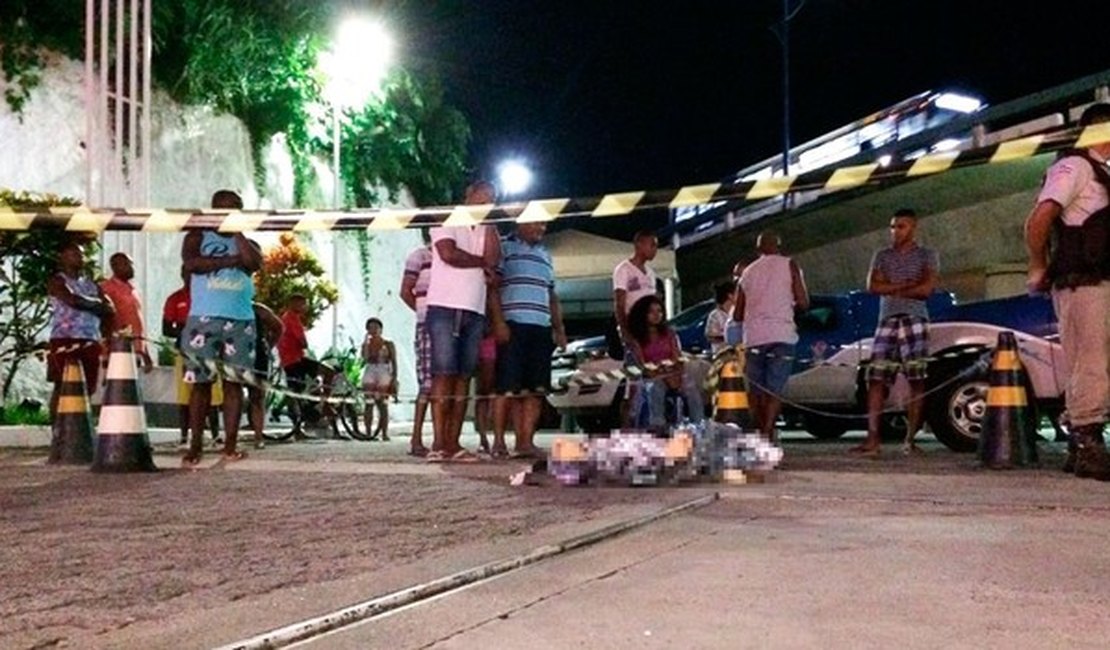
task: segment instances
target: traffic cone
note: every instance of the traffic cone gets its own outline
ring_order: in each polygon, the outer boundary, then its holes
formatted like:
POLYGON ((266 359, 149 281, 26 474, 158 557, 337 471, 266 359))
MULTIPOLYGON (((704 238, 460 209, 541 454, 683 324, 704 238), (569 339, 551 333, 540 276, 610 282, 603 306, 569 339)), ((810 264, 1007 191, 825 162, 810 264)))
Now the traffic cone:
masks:
POLYGON ((59 397, 52 427, 51 447, 48 462, 52 464, 88 464, 93 461, 92 417, 82 364, 72 359, 65 366, 62 377, 59 397))
POLYGON ((1004 469, 1035 464, 1038 460, 1034 437, 1036 432, 1031 430, 1029 412, 1030 407, 1026 389, 1027 375, 1018 355, 1016 336, 1012 331, 1000 332, 992 361, 987 398, 987 407, 979 442, 979 458, 982 466, 993 469, 1004 469))
POLYGON ((131 337, 115 336, 111 340, 109 358, 97 432, 97 441, 92 468, 94 472, 123 472, 158 471, 153 462, 137 375, 131 337))
POLYGON ((749 405, 742 370, 742 365, 739 356, 735 356, 723 362, 717 387, 716 406, 714 418, 717 422, 734 424, 742 428, 747 426, 749 421, 749 405))

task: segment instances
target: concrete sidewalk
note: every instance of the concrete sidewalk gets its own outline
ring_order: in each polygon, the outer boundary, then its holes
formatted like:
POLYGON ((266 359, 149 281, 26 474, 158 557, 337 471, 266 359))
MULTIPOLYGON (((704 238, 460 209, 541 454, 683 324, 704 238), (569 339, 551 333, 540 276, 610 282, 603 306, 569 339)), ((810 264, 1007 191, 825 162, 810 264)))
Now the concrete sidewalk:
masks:
POLYGON ((1104 648, 1110 636, 1105 540, 1110 533, 1110 486, 1043 475, 986 473, 942 483, 920 476, 846 476, 835 472, 785 476, 779 484, 726 491, 726 498, 708 508, 417 606, 318 638, 310 648, 564 648, 568 647, 717 648, 1104 648))
POLYGON ((45 450, 9 450, 0 455, 0 522, 12 527, 7 595, 0 600, 21 640, 61 639, 75 647, 212 648, 471 567, 515 555, 716 490, 725 496, 718 504, 318 639, 311 647, 689 647, 1103 647, 1110 636, 1105 541, 1110 531, 1110 485, 1075 479, 1056 471, 1063 445, 1042 444, 1043 469, 1004 472, 976 470, 973 456, 953 454, 926 438, 926 455, 905 457, 890 448, 878 462, 844 453, 853 440, 788 442, 787 468, 760 485, 645 489, 508 487, 507 476, 524 465, 509 462, 443 466, 406 457, 407 439, 403 433, 387 444, 321 440, 269 445, 245 461, 198 473, 177 470, 175 444, 159 446, 157 464, 172 470, 154 475, 97 475, 80 468, 40 468, 45 450), (75 602, 75 588, 89 591, 75 602))

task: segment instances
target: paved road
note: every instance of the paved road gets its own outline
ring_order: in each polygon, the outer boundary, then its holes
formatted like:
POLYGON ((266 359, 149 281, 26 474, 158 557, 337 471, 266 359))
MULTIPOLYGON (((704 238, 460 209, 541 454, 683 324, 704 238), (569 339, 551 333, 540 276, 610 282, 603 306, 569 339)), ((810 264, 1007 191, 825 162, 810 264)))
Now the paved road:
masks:
POLYGON ((1105 540, 1110 533, 1110 486, 1040 472, 974 473, 952 476, 786 472, 773 484, 727 490, 722 501, 691 515, 672 518, 637 532, 306 643, 310 648, 507 648, 636 647, 736 648, 741 647, 1104 648, 1110 636, 1110 584, 1105 540))

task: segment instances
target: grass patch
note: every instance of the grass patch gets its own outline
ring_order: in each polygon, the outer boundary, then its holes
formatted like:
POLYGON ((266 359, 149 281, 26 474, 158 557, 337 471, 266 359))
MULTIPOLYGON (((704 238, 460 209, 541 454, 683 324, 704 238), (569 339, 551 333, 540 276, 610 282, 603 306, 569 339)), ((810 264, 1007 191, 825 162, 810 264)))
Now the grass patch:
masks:
POLYGON ((37 402, 25 401, 17 404, 8 404, 0 407, 0 425, 49 425, 49 414, 44 406, 37 402))

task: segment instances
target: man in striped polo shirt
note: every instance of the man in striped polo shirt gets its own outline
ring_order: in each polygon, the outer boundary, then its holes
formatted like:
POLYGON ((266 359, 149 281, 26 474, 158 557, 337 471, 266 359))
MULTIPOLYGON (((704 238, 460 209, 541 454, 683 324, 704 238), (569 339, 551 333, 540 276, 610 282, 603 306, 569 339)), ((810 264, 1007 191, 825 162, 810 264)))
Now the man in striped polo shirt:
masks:
POLYGON ((431 346, 425 325, 427 308, 426 301, 427 291, 430 280, 433 254, 430 245, 430 237, 428 229, 422 229, 421 233, 424 240, 424 244, 410 252, 405 262, 400 294, 401 299, 415 314, 416 319, 414 343, 418 388, 414 413, 413 428, 410 444, 410 455, 422 457, 427 455, 427 449, 423 443, 422 431, 431 389, 431 346))
POLYGON ((554 287, 554 271, 550 254, 541 243, 547 225, 542 222, 517 224, 515 233, 502 240, 502 259, 498 268, 499 290, 490 292, 489 309, 498 343, 496 374, 497 397, 494 404, 494 455, 505 455, 507 451, 504 436, 510 408, 508 393, 526 393, 512 398, 511 409, 515 433, 515 455, 519 457, 537 457, 543 453, 532 442, 542 409, 542 393, 550 383, 552 346, 565 347, 566 341, 560 306, 554 287))
POLYGON ((880 425, 886 387, 894 382, 899 372, 904 374, 910 386, 910 400, 907 406, 908 424, 903 449, 905 453, 918 452, 913 440, 921 424, 928 351, 928 313, 926 302, 934 289, 939 271, 939 257, 934 250, 919 246, 915 240, 917 216, 913 209, 904 208, 897 211, 890 222, 891 246, 877 252, 872 260, 867 285, 868 291, 880 296, 879 322, 873 342, 871 362, 867 369, 868 393, 868 433, 866 441, 851 451, 876 458, 880 449, 880 425))

